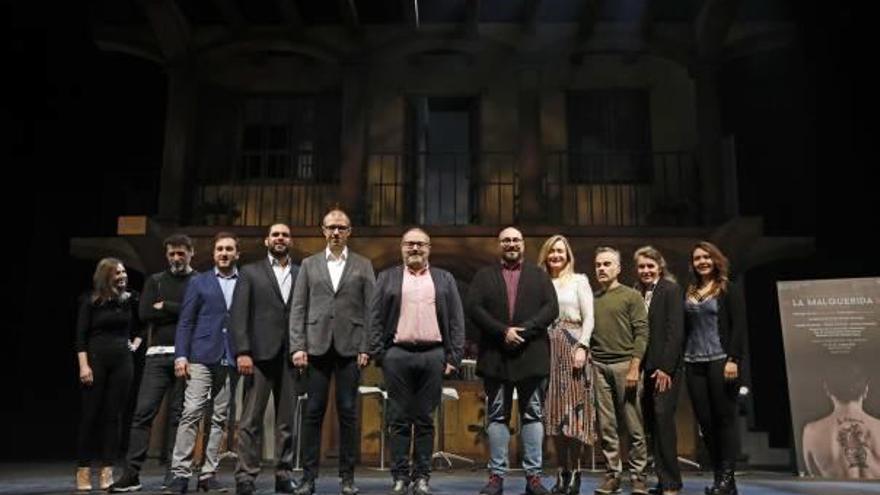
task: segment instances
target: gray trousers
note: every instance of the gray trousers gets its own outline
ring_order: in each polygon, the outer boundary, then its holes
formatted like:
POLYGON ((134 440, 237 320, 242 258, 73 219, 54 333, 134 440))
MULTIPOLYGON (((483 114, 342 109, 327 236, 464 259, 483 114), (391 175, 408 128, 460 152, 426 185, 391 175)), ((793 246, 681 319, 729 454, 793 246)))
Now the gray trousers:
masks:
POLYGON ((219 450, 223 431, 226 425, 229 399, 230 401, 228 367, 219 365, 213 366, 190 363, 190 377, 186 384, 183 410, 178 427, 173 453, 171 471, 175 477, 191 478, 192 474, 193 453, 200 422, 213 400, 213 411, 209 436, 205 454, 205 461, 202 467, 200 477, 215 475, 219 462, 219 450))
POLYGON ((630 442, 628 450, 628 466, 632 476, 643 476, 647 463, 647 454, 641 405, 642 379, 640 375, 635 389, 626 390, 626 375, 629 368, 629 361, 607 364, 593 361, 594 386, 602 453, 605 460, 607 473, 618 476, 622 473, 619 428, 623 424, 628 434, 630 442))
POLYGON ((285 352, 280 352, 276 359, 265 361, 255 361, 252 383, 246 392, 237 441, 238 462, 235 472, 236 481, 253 481, 260 472, 260 463, 262 456, 260 450, 263 421, 270 393, 273 397, 275 416, 275 453, 276 459, 275 474, 278 479, 290 479, 293 466, 296 441, 294 437, 294 426, 297 422, 295 407, 297 374, 285 352))

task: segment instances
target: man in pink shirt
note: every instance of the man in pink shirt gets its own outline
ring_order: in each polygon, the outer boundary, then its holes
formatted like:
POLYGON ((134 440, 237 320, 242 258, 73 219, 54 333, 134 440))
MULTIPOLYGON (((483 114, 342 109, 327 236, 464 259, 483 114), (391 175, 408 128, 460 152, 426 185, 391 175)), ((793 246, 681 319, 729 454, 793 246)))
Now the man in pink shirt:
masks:
POLYGON ((429 481, 434 437, 433 412, 440 403, 443 377, 458 369, 462 357, 465 329, 463 309, 454 277, 447 271, 429 265, 430 238, 422 229, 414 228, 404 234, 401 242, 402 264, 379 273, 372 300, 370 324, 371 344, 371 357, 382 367, 389 400, 390 445, 392 457, 393 495, 404 495, 412 482, 412 495, 430 495, 429 481), (410 438, 414 437, 412 467, 409 460, 410 438))

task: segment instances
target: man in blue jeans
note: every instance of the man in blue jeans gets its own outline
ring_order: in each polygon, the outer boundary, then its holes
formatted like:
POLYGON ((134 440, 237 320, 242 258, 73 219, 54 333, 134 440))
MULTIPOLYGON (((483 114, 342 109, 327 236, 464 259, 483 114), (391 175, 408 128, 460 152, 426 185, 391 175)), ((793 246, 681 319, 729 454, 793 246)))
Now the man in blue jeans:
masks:
POLYGON ((480 492, 481 495, 501 495, 503 491, 503 479, 508 467, 509 423, 514 389, 517 393, 522 426, 523 464, 527 480, 526 495, 545 495, 550 492, 541 484, 544 401, 550 366, 548 327, 558 316, 558 304, 555 290, 548 274, 533 264, 524 263, 525 246, 521 231, 509 226, 498 235, 500 261, 480 270, 473 279, 467 297, 467 313, 480 331, 477 374, 483 378, 487 397, 488 436, 490 449, 489 480, 480 492))

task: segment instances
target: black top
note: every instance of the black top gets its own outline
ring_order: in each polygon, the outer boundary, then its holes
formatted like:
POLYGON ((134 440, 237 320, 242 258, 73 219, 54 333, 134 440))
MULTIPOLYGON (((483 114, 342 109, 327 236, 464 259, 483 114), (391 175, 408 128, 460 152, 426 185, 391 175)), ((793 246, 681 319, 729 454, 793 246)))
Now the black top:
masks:
MULTIPOLYGON (((655 286, 648 312, 649 338, 643 366, 645 370, 650 371, 660 369, 672 376, 680 365, 684 343, 684 297, 683 292, 679 285, 674 282, 662 278, 655 286)), ((643 288, 637 283, 637 289, 643 288)))
POLYGON ((169 269, 152 275, 147 279, 142 296, 140 300, 139 311, 140 318, 146 323, 152 324, 150 346, 174 346, 175 333, 184 294, 188 282, 197 272, 193 270, 189 273, 172 274, 169 269), (163 308, 159 310, 154 308, 153 304, 163 300, 163 308))
POLYGON ((124 302, 116 299, 92 303, 92 295, 90 291, 81 297, 76 330, 75 347, 76 352, 88 352, 89 343, 94 339, 107 338, 117 339, 124 341, 139 335, 139 322, 137 312, 138 298, 136 293, 132 293, 124 302))

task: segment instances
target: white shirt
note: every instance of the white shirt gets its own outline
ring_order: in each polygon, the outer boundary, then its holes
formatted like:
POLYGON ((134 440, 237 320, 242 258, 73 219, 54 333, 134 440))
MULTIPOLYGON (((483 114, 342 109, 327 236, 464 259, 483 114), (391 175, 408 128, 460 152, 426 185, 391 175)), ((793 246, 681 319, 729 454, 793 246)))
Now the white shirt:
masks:
POLYGON ((288 256, 286 266, 282 267, 278 260, 270 254, 268 257, 281 293, 284 302, 287 303, 290 296, 292 280, 291 279, 291 260, 288 256))
POLYGON ((334 292, 338 290, 339 283, 347 260, 348 250, 346 246, 338 258, 333 254, 328 246, 325 250, 325 257, 327 261, 328 272, 329 271, 334 292))
POLYGON ((559 309, 559 319, 562 320, 581 324, 581 335, 578 342, 588 347, 594 327, 593 295, 588 278, 582 274, 574 274, 563 279, 557 278, 552 281, 557 294, 559 309))

